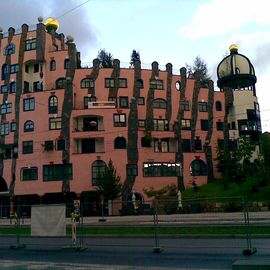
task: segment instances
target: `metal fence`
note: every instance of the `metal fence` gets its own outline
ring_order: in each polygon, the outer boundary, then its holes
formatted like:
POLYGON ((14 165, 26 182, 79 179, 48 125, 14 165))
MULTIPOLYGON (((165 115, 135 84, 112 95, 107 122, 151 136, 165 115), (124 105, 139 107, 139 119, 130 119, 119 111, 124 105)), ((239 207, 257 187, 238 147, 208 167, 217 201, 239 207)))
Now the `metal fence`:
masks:
MULTIPOLYGON (((226 234, 226 228, 239 228, 241 231, 241 236, 245 241, 243 248, 243 252, 247 254, 252 254, 255 250, 252 245, 252 227, 259 226, 269 226, 270 212, 265 210, 268 206, 259 204, 249 203, 242 197, 225 197, 221 198, 211 198, 178 200, 179 198, 156 199, 152 201, 144 202, 133 200, 125 203, 120 201, 91 203, 80 203, 77 207, 77 212, 74 204, 65 204, 65 223, 66 233, 64 237, 40 236, 32 235, 33 217, 33 206, 27 205, 15 205, 15 209, 14 216, 6 216, 10 209, 8 205, 1 205, 1 212, 0 227, 12 229, 16 236, 13 243, 10 247, 15 249, 22 248, 33 245, 33 241, 37 236, 39 241, 34 241, 37 248, 44 248, 45 245, 49 246, 79 250, 83 250, 89 247, 89 237, 105 237, 109 235, 116 235, 115 242, 121 244, 121 237, 129 237, 138 238, 147 236, 152 245, 154 252, 161 252, 163 247, 163 239, 169 236, 175 236, 175 241, 182 236, 192 236, 206 233, 204 229, 212 230, 212 234, 226 234)), ((48 212, 45 220, 49 221, 47 226, 54 226, 50 221, 54 216, 48 212)), ((48 231, 52 231, 55 227, 48 227, 48 231)))

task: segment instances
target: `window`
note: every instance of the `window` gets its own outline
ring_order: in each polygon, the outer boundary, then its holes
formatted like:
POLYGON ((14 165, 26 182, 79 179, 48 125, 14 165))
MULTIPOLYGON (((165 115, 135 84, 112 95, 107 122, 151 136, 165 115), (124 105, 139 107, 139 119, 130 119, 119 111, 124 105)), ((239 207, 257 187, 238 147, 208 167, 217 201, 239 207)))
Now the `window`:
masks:
POLYGON ((126 175, 129 176, 138 176, 138 168, 137 164, 127 164, 126 167, 126 175))
POLYGON ((25 98, 27 99, 23 99, 23 111, 34 111, 35 109, 35 99, 33 98, 25 98))
POLYGON ((15 121, 12 121, 10 124, 10 131, 13 132, 17 130, 17 126, 15 121))
POLYGON ((116 108, 117 106, 117 97, 108 97, 108 101, 114 101, 115 105, 116 108))
POLYGON ((119 107, 122 108, 128 108, 129 106, 129 102, 128 97, 122 97, 124 96, 120 97, 119 98, 119 107))
POLYGON ((127 79, 125 78, 119 78, 118 80, 118 84, 119 88, 127 88, 127 79))
POLYGON ((176 81, 175 86, 177 91, 180 91, 182 88, 181 82, 180 81, 176 81))
POLYGON ((92 163, 92 184, 93 186, 96 185, 97 181, 100 181, 98 180, 102 179, 103 175, 104 174, 107 167, 106 163, 102 160, 97 160, 92 163))
POLYGON ((16 93, 16 82, 11 82, 10 85, 10 93, 16 93))
POLYGON ((36 40, 35 38, 33 39, 29 39, 25 41, 25 50, 27 51, 31 50, 35 50, 36 48, 36 40))
POLYGON ((234 121, 230 124, 232 125, 232 129, 235 130, 236 128, 236 123, 234 121))
POLYGON ((22 146, 23 150, 22 148, 22 154, 28 154, 33 153, 33 141, 23 141, 22 146))
POLYGON ((53 118, 49 118, 49 130, 56 130, 61 129, 62 125, 62 118, 60 117, 57 117, 53 118))
POLYGON ((29 65, 25 65, 25 72, 28 73, 29 73, 29 65))
POLYGON ((7 85, 2 85, 1 88, 1 93, 7 93, 8 92, 8 88, 7 85))
POLYGON ((34 122, 30 120, 29 120, 25 122, 24 125, 24 132, 30 132, 34 131, 34 122))
POLYGON ((64 69, 69 69, 70 67, 70 60, 69 59, 65 59, 64 62, 64 69))
POLYGON ((12 112, 12 103, 4 103, 6 104, 2 104, 1 107, 1 114, 4 115, 2 114, 7 114, 12 112))
POLYGON ((201 130, 206 131, 207 131, 209 127, 209 123, 207 119, 201 119, 201 130))
POLYGON ((181 122, 181 129, 184 130, 190 130, 191 128, 191 120, 189 119, 182 119, 181 122))
POLYGON ((52 45, 53 51, 58 51, 58 45, 57 44, 54 44, 52 45))
POLYGON ((51 114, 57 114, 58 112, 58 100, 57 96, 53 95, 49 97, 48 104, 48 113, 51 114))
POLYGON ((38 81, 37 81, 33 83, 33 90, 34 92, 38 92, 43 91, 43 83, 38 81))
POLYGON ((136 83, 136 87, 139 88, 144 88, 144 84, 142 79, 137 79, 136 83))
POLYGON ((198 104, 198 108, 200 112, 207 112, 208 110, 208 106, 207 102, 199 102, 198 104))
POLYGON ((84 108, 87 109, 88 107, 88 102, 95 102, 96 101, 96 97, 94 96, 92 96, 88 97, 90 96, 85 96, 84 99, 84 108))
POLYGON ((169 125, 168 120, 164 119, 155 119, 153 120, 154 122, 154 130, 157 131, 165 131, 169 130, 169 125))
POLYGON ((194 140, 195 150, 198 151, 202 150, 202 144, 201 139, 197 138, 194 140))
POLYGON ((125 127, 126 125, 126 114, 115 114, 113 115, 114 125, 116 127, 125 127))
POLYGON ((111 78, 105 78, 105 86, 106 88, 115 87, 115 79, 111 78))
POLYGON ((181 100, 183 101, 180 101, 180 109, 183 111, 189 111, 190 110, 189 105, 189 101, 185 100, 181 100))
POLYGON ((117 149, 126 149, 126 139, 123 137, 116 137, 114 141, 114 148, 117 149))
POLYGON ((216 101, 216 111, 222 111, 222 103, 220 101, 216 101))
POLYGON ((182 151, 185 152, 191 152, 191 140, 189 139, 182 139, 182 151))
POLYGON ((26 93, 30 93, 30 86, 29 82, 25 81, 24 82, 24 87, 23 92, 26 93))
POLYGON ((223 123, 224 122, 216 122, 216 127, 218 131, 222 131, 224 126, 223 123))
POLYGON ((81 88, 94 88, 94 81, 92 79, 86 78, 84 79, 82 79, 81 82, 81 88))
POLYGON ((72 180, 73 176, 72 168, 72 164, 51 164, 49 165, 43 165, 43 181, 53 181, 68 180, 72 180))
POLYGON ((44 140, 44 144, 43 147, 44 145, 44 150, 47 151, 52 151, 54 148, 54 141, 52 140, 46 140, 45 142, 44 140))
POLYGON ((56 80, 56 89, 64 89, 66 86, 66 79, 64 78, 60 78, 56 80))
POLYGON ((155 139, 154 142, 154 152, 169 152, 169 140, 167 139, 155 139))
POLYGON ((145 103, 145 98, 143 97, 138 97, 137 102, 138 105, 144 105, 145 103))
POLYGON ((66 140, 64 138, 60 138, 56 140, 56 150, 61 151, 65 150, 66 148, 66 140))
POLYGON ((56 61, 55 60, 51 60, 50 63, 50 71, 55 71, 56 69, 56 61))
POLYGON ((163 84, 163 80, 150 80, 150 88, 155 89, 162 90, 164 89, 163 84))
POLYGON ((8 76, 8 68, 7 64, 3 64, 5 65, 2 65, 2 80, 6 80, 8 76))
POLYGON ((4 50, 4 55, 10 55, 15 53, 15 45, 11 43, 7 45, 4 50))
POLYGON ((207 167, 204 161, 197 159, 199 160, 193 160, 190 166, 190 174, 193 176, 203 176, 207 175, 207 167))
POLYGON ((21 180, 24 181, 38 180, 38 168, 36 167, 33 167, 29 168, 22 168, 21 173, 21 180))
POLYGON ((163 177, 176 176, 180 176, 181 174, 181 164, 179 163, 171 163, 160 162, 156 163, 144 163, 143 166, 143 176, 146 177, 163 177))
POLYGON ((19 65, 17 64, 12 64, 14 65, 10 65, 10 74, 17 73, 19 70, 19 65))
POLYGON ((1 123, 1 134, 2 136, 10 134, 9 133, 9 123, 7 122, 5 123, 1 123))
POLYGON ((38 73, 39 71, 39 64, 34 64, 34 73, 38 73))
POLYGON ((144 128, 145 126, 145 120, 138 120, 138 125, 140 128, 144 128))
POLYGON ((158 98, 159 99, 155 99, 153 102, 153 108, 160 108, 165 109, 167 108, 167 104, 166 100, 158 98))

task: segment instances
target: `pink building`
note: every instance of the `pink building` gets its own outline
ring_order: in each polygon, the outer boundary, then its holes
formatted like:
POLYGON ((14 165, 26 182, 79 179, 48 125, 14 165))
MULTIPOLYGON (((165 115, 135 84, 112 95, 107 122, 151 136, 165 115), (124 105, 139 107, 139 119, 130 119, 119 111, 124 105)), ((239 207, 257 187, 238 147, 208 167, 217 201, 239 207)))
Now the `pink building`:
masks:
MULTIPOLYGON (((13 28, 9 28, 8 33, 0 36, 1 88, 0 185, 0 196, 2 204, 13 199, 29 204, 41 202, 52 203, 67 201, 80 197, 84 202, 94 202, 98 200, 95 190, 95 182, 111 158, 124 186, 123 199, 128 200, 133 191, 142 202, 146 198, 143 189, 152 187, 158 189, 170 184, 176 184, 180 190, 189 187, 194 180, 199 186, 218 176, 215 159, 218 142, 224 139, 229 131, 237 131, 236 135, 226 138, 231 141, 239 136, 238 119, 229 119, 225 109, 226 91, 214 91, 213 81, 206 87, 201 87, 200 82, 195 79, 187 78, 186 69, 182 67, 178 75, 173 74, 172 65, 168 63, 163 71, 157 62, 152 62, 152 69, 142 69, 139 61, 131 68, 122 68, 119 60, 115 59, 112 68, 101 68, 99 61, 95 59, 91 68, 81 68, 80 57, 72 37, 56 33, 54 22, 44 25, 41 18, 35 29, 31 31, 25 23, 18 34, 13 28)), ((251 93, 251 104, 256 103, 255 88, 255 81, 243 91, 251 93)), ((248 121, 247 114, 243 118, 248 121)))

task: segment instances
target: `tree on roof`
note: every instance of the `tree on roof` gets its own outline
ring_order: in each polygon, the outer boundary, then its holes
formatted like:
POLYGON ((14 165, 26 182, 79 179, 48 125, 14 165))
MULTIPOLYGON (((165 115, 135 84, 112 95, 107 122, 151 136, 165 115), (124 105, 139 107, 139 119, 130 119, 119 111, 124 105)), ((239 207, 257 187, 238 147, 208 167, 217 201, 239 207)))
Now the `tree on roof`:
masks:
POLYGON ((105 68, 112 68, 113 66, 113 55, 111 53, 107 52, 106 51, 105 49, 101 49, 98 53, 97 58, 98 58, 100 62, 102 67, 105 68))
POLYGON ((131 54, 131 58, 130 63, 131 67, 134 67, 135 66, 135 62, 138 61, 140 61, 140 53, 134 49, 133 50, 131 54))

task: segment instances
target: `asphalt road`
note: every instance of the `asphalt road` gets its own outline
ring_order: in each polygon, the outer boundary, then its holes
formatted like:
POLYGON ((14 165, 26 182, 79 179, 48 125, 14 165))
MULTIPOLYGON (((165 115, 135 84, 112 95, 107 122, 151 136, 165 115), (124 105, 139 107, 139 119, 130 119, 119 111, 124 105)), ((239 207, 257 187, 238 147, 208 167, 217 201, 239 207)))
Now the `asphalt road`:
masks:
POLYGON ((134 269, 138 270, 147 269, 151 270, 166 269, 231 269, 232 265, 235 261, 240 259, 249 260, 259 259, 260 260, 270 260, 270 238, 264 239, 262 238, 252 239, 252 246, 257 247, 257 253, 248 257, 242 256, 242 251, 246 246, 246 240, 242 238, 220 238, 161 238, 158 245, 163 248, 163 252, 159 254, 154 253, 153 249, 156 245, 154 238, 140 238, 136 237, 128 238, 92 237, 83 238, 83 246, 88 248, 81 252, 65 248, 71 244, 71 240, 67 238, 40 238, 26 237, 20 239, 20 243, 26 244, 26 248, 13 250, 8 247, 17 244, 16 237, 5 237, 0 237, 0 257, 1 269, 18 269, 22 270, 27 269, 98 269, 129 270, 134 269))

